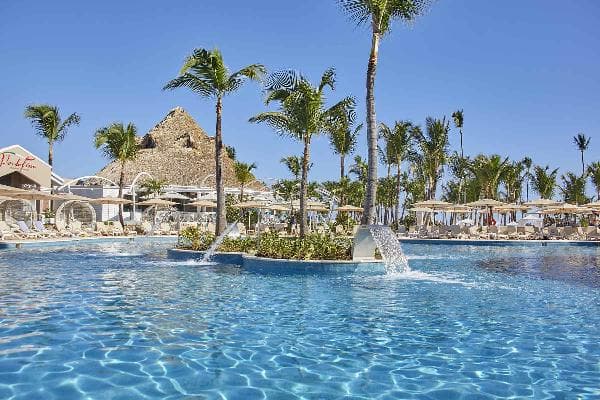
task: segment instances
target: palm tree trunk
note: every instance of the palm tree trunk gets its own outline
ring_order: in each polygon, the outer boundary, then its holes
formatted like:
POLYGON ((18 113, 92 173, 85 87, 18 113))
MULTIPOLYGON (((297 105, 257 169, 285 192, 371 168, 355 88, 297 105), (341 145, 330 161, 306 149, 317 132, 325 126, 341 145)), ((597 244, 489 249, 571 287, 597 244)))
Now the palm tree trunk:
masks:
POLYGON ((49 146, 48 159, 48 163, 52 170, 53 164, 53 142, 49 140, 48 142, 49 146))
POLYGON ((239 201, 241 202, 243 201, 244 191, 244 186, 242 183, 240 186, 240 192, 239 201))
POLYGON ((226 221, 225 210, 225 196, 222 172, 222 161, 223 157, 222 153, 223 149, 221 119, 222 121, 222 98, 218 96, 216 107, 216 118, 215 141, 215 174, 217 198, 217 212, 215 228, 215 235, 218 236, 225 230, 226 221))
POLYGON ((345 176, 345 156, 346 155, 342 154, 340 156, 340 182, 345 176))
POLYGON ((308 173, 310 140, 310 136, 307 134, 305 134, 304 139, 304 145, 302 165, 302 172, 300 192, 300 237, 304 237, 306 235, 307 219, 307 195, 308 173))
POLYGON ((584 152, 582 149, 581 154, 582 171, 582 176, 586 175, 585 174, 585 169, 584 156, 584 152))
MULTIPOLYGON (((121 162, 121 167, 119 181, 119 185, 118 198, 122 198, 123 196, 124 184, 125 168, 125 164, 126 160, 121 162)), ((123 204, 119 204, 119 220, 122 226, 124 226, 123 208, 123 204)))
POLYGON ((400 212, 401 207, 400 207, 401 185, 401 162, 399 161, 397 165, 397 173, 396 184, 397 188, 396 209, 396 218, 397 226, 401 225, 400 224, 400 212))
POLYGON ((366 194, 363 215, 360 223, 364 225, 373 224, 375 221, 375 203, 377 187, 377 138, 377 128, 375 108, 375 98, 374 94, 376 71, 378 59, 378 51, 380 39, 380 34, 373 24, 372 42, 367 71, 366 86, 366 101, 368 153, 368 170, 366 194))

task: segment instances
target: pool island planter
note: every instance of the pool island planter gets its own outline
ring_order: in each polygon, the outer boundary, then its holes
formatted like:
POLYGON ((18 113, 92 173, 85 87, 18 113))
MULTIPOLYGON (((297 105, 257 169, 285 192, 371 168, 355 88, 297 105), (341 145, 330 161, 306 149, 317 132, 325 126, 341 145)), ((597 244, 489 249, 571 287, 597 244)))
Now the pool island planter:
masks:
MULTIPOLYGON (((349 273, 357 271, 378 272, 385 273, 385 263, 381 260, 358 261, 346 260, 305 260, 279 259, 260 257, 238 252, 216 252, 210 261, 220 264, 237 265, 248 271, 261 272, 278 272, 282 273, 291 272, 318 272, 341 273, 349 273)), ((168 249, 168 258, 176 260, 196 260, 200 261, 204 256, 204 252, 184 249, 168 249)))

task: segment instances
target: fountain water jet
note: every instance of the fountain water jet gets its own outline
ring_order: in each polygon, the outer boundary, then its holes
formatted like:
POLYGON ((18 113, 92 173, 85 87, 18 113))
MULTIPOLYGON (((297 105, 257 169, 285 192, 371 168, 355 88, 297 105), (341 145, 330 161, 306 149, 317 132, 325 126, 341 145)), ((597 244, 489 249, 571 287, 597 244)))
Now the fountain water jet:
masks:
POLYGON ((203 263, 211 262, 210 261, 217 249, 223 241, 226 236, 235 228, 237 227, 237 220, 228 226, 222 233, 222 234, 217 237, 212 244, 206 251, 201 261, 203 263))
POLYGON ((377 225, 361 226, 354 239, 353 254, 353 259, 366 261, 374 258, 375 249, 378 249, 384 260, 387 274, 398 273, 406 273, 410 272, 408 261, 402 250, 400 243, 394 233, 389 226, 377 225))

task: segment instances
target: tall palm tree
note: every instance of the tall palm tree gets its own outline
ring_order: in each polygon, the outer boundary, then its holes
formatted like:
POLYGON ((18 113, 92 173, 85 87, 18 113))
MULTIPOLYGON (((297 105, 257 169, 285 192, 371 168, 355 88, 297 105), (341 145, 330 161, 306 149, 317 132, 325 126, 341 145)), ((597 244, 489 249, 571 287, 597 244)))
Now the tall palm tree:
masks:
POLYGON ((236 161, 234 164, 234 170, 235 176, 240 185, 240 195, 239 197, 240 201, 243 201, 244 191, 244 186, 250 183, 255 179, 252 173, 252 169, 253 171, 256 167, 256 163, 250 163, 252 164, 236 161))
POLYGON ((562 182, 562 186, 560 188, 563 194, 563 198, 565 202, 576 204, 582 204, 587 203, 588 199, 585 195, 586 175, 579 176, 571 172, 567 172, 566 174, 561 177, 562 182))
POLYGON ((462 129, 464 125, 464 114, 462 109, 456 111, 452 113, 452 118, 454 122, 455 127, 460 130, 459 131, 460 135, 460 139, 461 157, 464 157, 463 144, 463 133, 462 129))
POLYGON ((546 165, 543 169, 541 166, 534 166, 531 178, 531 184, 533 189, 539 194, 541 198, 546 199, 551 199, 555 192, 557 176, 559 168, 550 171, 550 167, 546 165))
POLYGON ((582 176, 585 175, 585 171, 584 152, 588 149, 591 138, 587 138, 584 133, 580 133, 573 137, 573 141, 575 145, 581 153, 582 172, 582 176))
POLYGON ((384 123, 380 123, 380 136, 385 140, 385 151, 387 159, 396 167, 396 180, 395 184, 396 192, 396 216, 399 216, 401 211, 400 200, 402 188, 401 182, 402 174, 401 167, 407 156, 411 150, 411 139, 416 136, 419 128, 415 126, 409 121, 396 121, 392 129, 384 123))
POLYGON ((449 125, 445 118, 439 119, 428 117, 426 120, 426 129, 423 133, 420 128, 413 131, 422 156, 422 167, 426 180, 427 184, 426 199, 435 199, 438 182, 443 172, 443 167, 446 163, 449 143, 448 137, 449 125))
POLYGON ((334 153, 340 155, 340 180, 345 177, 345 157, 352 153, 356 146, 359 133, 362 130, 363 124, 360 124, 351 129, 354 122, 354 110, 351 110, 347 115, 337 119, 337 124, 331 127, 330 143, 334 153))
POLYGON ((302 141, 303 145, 302 170, 300 184, 300 235, 305 237, 307 224, 307 211, 308 173, 310 158, 310 147, 312 136, 324 133, 329 133, 334 120, 348 113, 355 103, 353 98, 347 97, 329 108, 325 106, 325 97, 324 90, 328 87, 333 91, 335 84, 335 73, 334 69, 328 69, 323 74, 317 87, 313 85, 306 78, 291 71, 275 73, 271 76, 266 88, 267 94, 266 105, 274 101, 279 103, 279 109, 275 111, 269 111, 261 113, 251 118, 250 122, 267 124, 280 134, 288 135, 297 140, 302 141))
POLYGON ((79 125, 80 121, 80 117, 75 113, 70 114, 63 122, 58 107, 46 104, 28 105, 23 115, 30 120, 38 135, 44 137, 47 141, 49 146, 48 157, 48 164, 53 168, 53 146, 55 142, 59 142, 63 140, 70 126, 75 125, 79 125))
POLYGON ((523 165, 526 171, 525 170, 526 188, 526 201, 529 201, 529 187, 532 176, 531 170, 533 163, 532 159, 529 157, 524 157, 522 161, 521 162, 523 165))
MULTIPOLYGON (((125 168, 126 162, 134 159, 137 156, 138 146, 136 141, 137 129, 133 123, 128 123, 126 127, 121 123, 114 123, 106 127, 100 129, 95 132, 94 143, 95 147, 102 150, 105 156, 112 160, 118 161, 120 165, 119 188, 118 197, 122 199, 124 186, 125 172, 125 168)), ((124 224, 123 213, 123 206, 119 205, 119 219, 122 225, 124 224)))
POLYGON ((375 204, 377 189, 378 138, 375 105, 375 79, 379 53, 379 47, 382 36, 389 32, 393 21, 411 22, 424 13, 431 1, 427 0, 337 0, 341 7, 350 17, 360 25, 369 25, 371 29, 371 46, 367 68, 366 79, 366 112, 368 155, 368 174, 366 196, 363 215, 361 220, 361 224, 372 224, 375 220, 375 204))
POLYGON ((215 155, 215 174, 217 197, 217 217, 215 229, 215 235, 220 235, 225 228, 226 222, 225 196, 222 171, 223 150, 222 129, 221 123, 222 119, 222 107, 223 97, 239 89, 246 80, 260 80, 266 70, 262 64, 252 64, 232 73, 225 64, 221 52, 217 49, 212 50, 200 49, 195 49, 192 54, 186 59, 178 77, 170 81, 164 86, 163 90, 186 87, 202 97, 216 100, 215 155))
POLYGON ((600 162, 594 162, 589 165, 588 166, 588 174, 592 183, 593 184, 596 191, 596 200, 600 201, 600 162))

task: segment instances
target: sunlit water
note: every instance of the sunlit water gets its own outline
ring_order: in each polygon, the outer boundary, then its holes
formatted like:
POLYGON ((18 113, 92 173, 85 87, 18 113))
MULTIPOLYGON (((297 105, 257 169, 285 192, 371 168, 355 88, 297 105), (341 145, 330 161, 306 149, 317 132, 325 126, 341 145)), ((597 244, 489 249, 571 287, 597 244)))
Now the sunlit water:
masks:
POLYGON ((0 399, 264 399, 364 399, 423 398, 430 399, 527 398, 600 398, 600 249, 579 247, 482 247, 404 244, 412 272, 426 274, 427 280, 375 274, 254 274, 233 266, 201 265, 196 261, 170 261, 164 256, 169 244, 139 240, 132 242, 73 245, 62 247, 0 251, 0 399))

